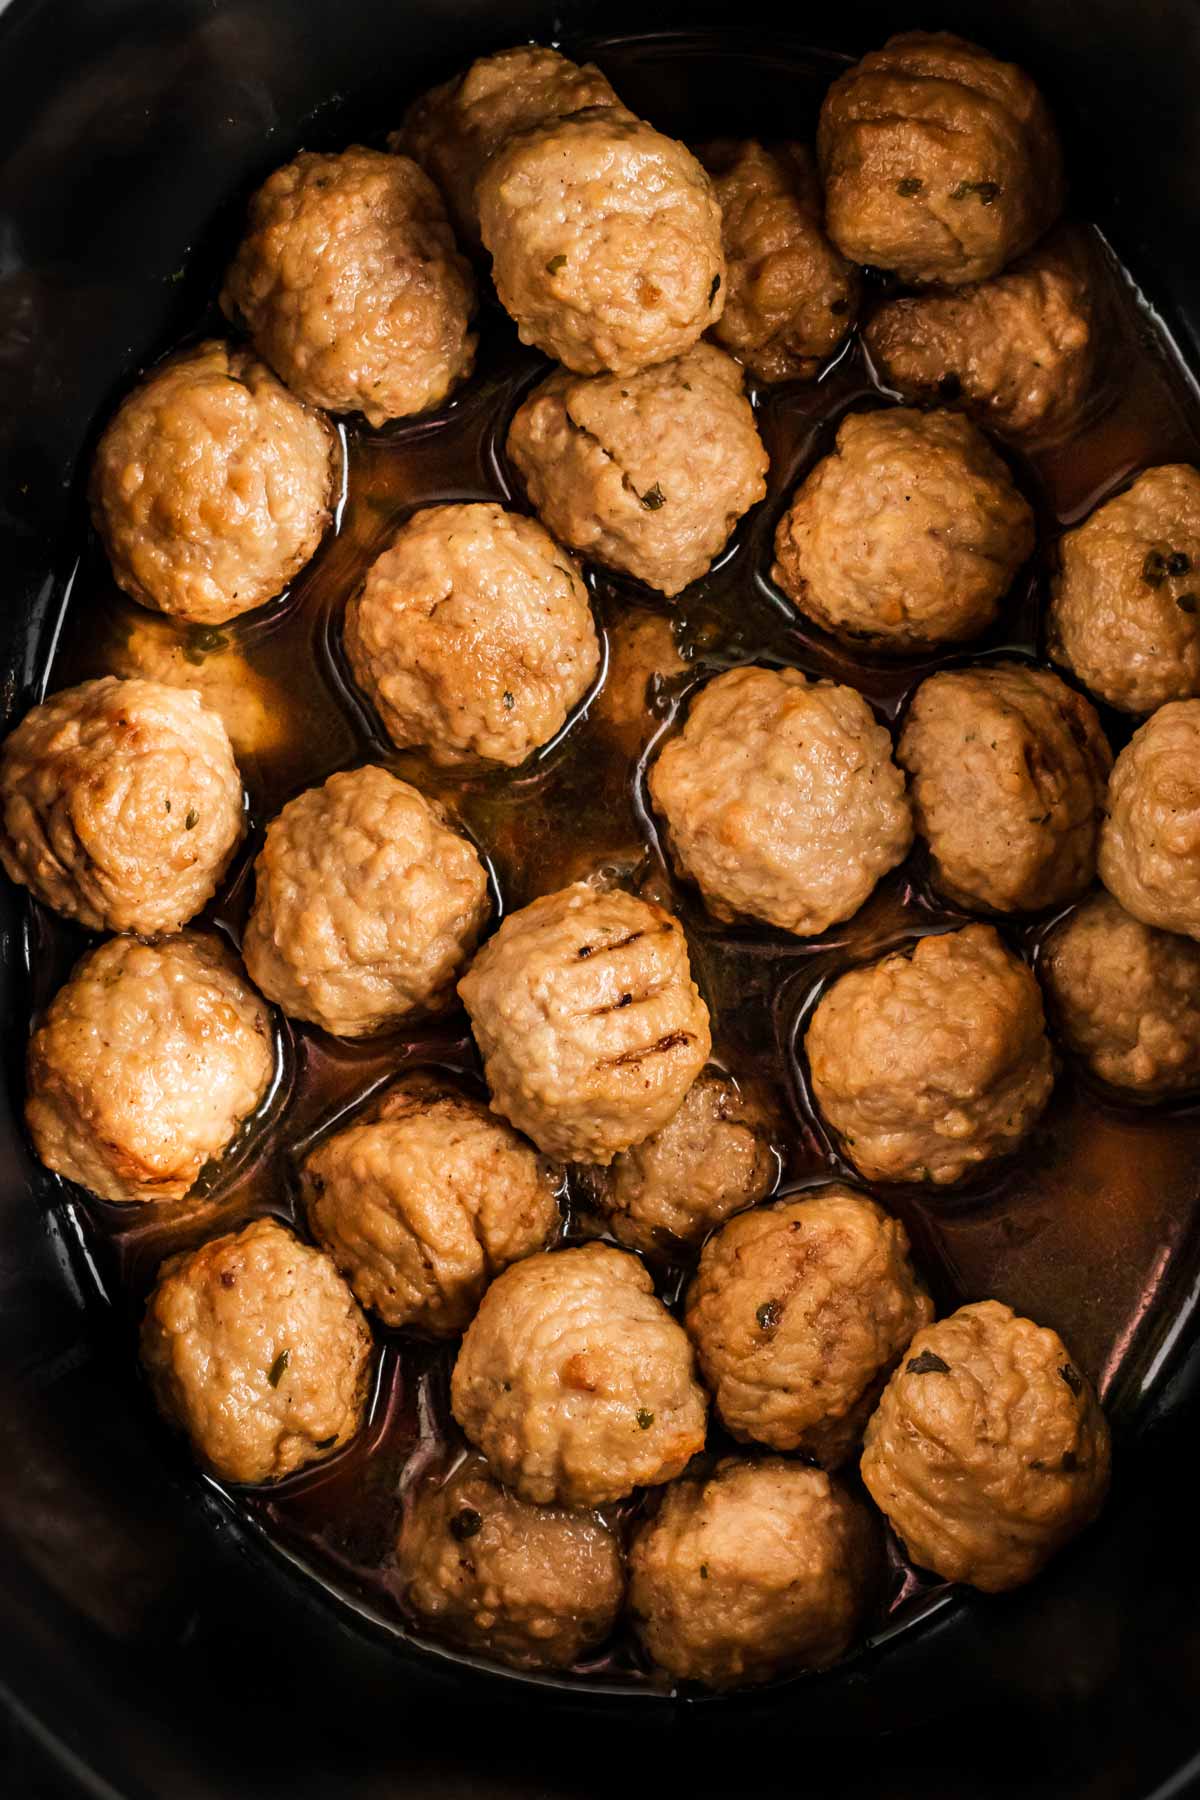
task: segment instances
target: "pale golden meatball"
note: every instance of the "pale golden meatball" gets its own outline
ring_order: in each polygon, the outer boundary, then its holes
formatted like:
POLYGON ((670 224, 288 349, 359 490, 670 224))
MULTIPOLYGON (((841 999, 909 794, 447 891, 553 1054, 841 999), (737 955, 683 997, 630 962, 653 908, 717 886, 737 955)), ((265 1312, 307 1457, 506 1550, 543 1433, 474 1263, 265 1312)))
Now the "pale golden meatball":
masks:
POLYGON ((685 1333, 654 1295, 651 1277, 637 1258, 606 1245, 593 1244, 525 1259, 494 1280, 465 1336, 452 1375, 453 1416, 502 1482, 534 1503, 589 1507, 617 1501, 638 1487, 670 1481, 705 1444, 706 1400, 694 1377, 692 1352, 685 1333))
POLYGON ((262 671, 222 632, 212 627, 193 626, 182 629, 169 619, 143 612, 131 620, 119 644, 108 652, 107 661, 113 673, 125 677, 139 676, 177 688, 192 688, 224 724, 239 766, 284 749, 289 741, 289 697, 284 684, 262 671))
POLYGON ((711 335, 763 381, 811 380, 852 328, 859 301, 859 275, 824 235, 821 187, 812 155, 806 145, 785 142, 769 149, 755 140, 717 140, 701 148, 698 155, 710 175, 722 217, 722 239, 727 265, 726 309, 711 335))
POLYGON ((920 939, 914 947, 840 976, 819 1000, 804 1038, 813 1094, 824 1116, 860 1173, 871 1180, 955 1182, 980 1164, 1013 1149, 1041 1113, 1053 1085, 1054 1067, 1037 980, 990 926, 976 925, 920 939))
POLYGON ((711 1047, 708 1013, 691 976, 686 940, 679 922, 661 908, 616 889, 604 891, 580 882, 538 899, 507 918, 478 955, 457 989, 470 1015, 494 1108, 550 1156, 606 1164, 668 1123, 706 1061, 711 1047))
POLYGON ((857 911, 883 875, 905 858, 913 833, 903 777, 891 759, 891 739, 857 691, 825 681, 810 681, 800 670, 746 667, 715 677, 692 702, 683 732, 668 742, 649 773, 650 798, 665 821, 671 853, 681 869, 698 883, 708 909, 720 919, 747 914, 800 935, 814 935, 857 911))
POLYGON ((582 378, 559 370, 534 390, 514 415, 506 451, 522 476, 531 503, 551 534, 587 558, 630 575, 671 598, 705 574, 725 546, 740 518, 765 495, 768 457, 744 392, 740 366, 712 345, 698 345, 683 356, 631 375, 582 378))
POLYGON ((670 1486, 657 1513, 637 1530, 630 1552, 630 1609, 639 1638, 650 1657, 676 1677, 719 1689, 763 1681, 793 1671, 823 1667, 838 1660, 850 1647, 876 1591, 881 1564, 879 1533, 867 1509, 821 1471, 772 1456, 754 1460, 725 1458, 711 1476, 691 1475, 670 1486))
POLYGON ((592 107, 511 137, 486 165, 476 188, 481 234, 492 259, 497 294, 517 325, 520 337, 575 372, 626 374, 684 353, 721 314, 725 297, 720 211, 706 174, 687 148, 617 107, 592 107))
POLYGON ((688 667, 678 650, 671 619, 644 609, 624 609, 607 631, 608 661, 603 687, 589 708, 589 719, 603 728, 632 758, 636 758, 660 723, 654 712, 654 702, 666 683, 688 667))
POLYGON ((1200 703, 1199 699, 1172 703, 1161 708, 1135 734, 1117 758, 1109 784, 1107 818, 1102 829, 1098 867, 1102 882, 1128 912, 1145 924, 1200 939, 1200 703))
POLYGON ((260 989, 292 1018, 307 1020, 338 1036, 358 1037, 382 1030, 418 1011, 437 1010, 451 1002, 453 984, 470 955, 489 909, 486 872, 474 847, 447 823, 439 807, 380 767, 338 773, 291 801, 270 825, 255 867, 255 900, 242 943, 248 969, 260 989))
POLYGON ((274 598, 311 558, 330 522, 337 440, 324 417, 291 394, 253 354, 210 339, 156 367, 123 402, 101 437, 91 475, 91 512, 119 585, 141 605, 202 624, 221 624, 274 598))
POLYGON ((1200 1086, 1200 946, 1173 933, 1156 930, 1131 917, 1109 894, 1094 894, 1055 928, 1043 946, 1039 967, 1053 1018, 1065 1043, 1102 1079, 1136 1097, 1157 1098, 1178 1094, 1200 1086))
POLYGON ((1150 713, 1160 705, 1200 695, 1200 470, 1177 463, 1147 470, 1129 489, 1099 507, 1081 526, 1064 534, 1059 544, 1059 564, 1053 582, 1048 634, 1050 654, 1110 705, 1133 714, 1150 713))
POLYGON ((186 1433, 197 1461, 218 1479, 256 1484, 285 1476, 340 1448, 359 1431, 367 1405, 372 1343, 366 1321, 331 1260, 272 1219, 261 1219, 164 1262, 147 1306, 141 1332, 141 1361, 162 1414, 186 1433))
POLYGON ((275 1054, 267 1009, 245 980, 235 955, 215 936, 187 932, 150 945, 124 935, 107 941, 81 959, 38 1023, 28 1045, 26 1118, 38 1155, 45 1165, 111 1202, 174 1200, 186 1194, 207 1162, 221 1158, 244 1120, 259 1106, 274 1074, 275 1054))
POLYGON ((825 1467, 834 1468, 853 1451, 890 1371, 914 1332, 933 1318, 933 1304, 913 1269, 905 1227, 868 1197, 841 1185, 747 1211, 724 1225, 706 1244, 687 1296, 686 1326, 721 1422, 737 1440, 761 1442, 779 1451, 803 1451, 825 1467))
POLYGON ((929 845, 934 883, 943 894, 968 908, 983 907, 1003 912, 1038 910, 1077 898, 1093 881, 1111 754, 1095 711, 1085 699, 1048 671, 1019 664, 998 664, 938 672, 918 687, 899 741, 898 760, 909 773, 916 829, 929 845))
POLYGON ((348 1280, 358 1300, 390 1327, 416 1326, 436 1336, 454 1336, 467 1326, 490 1279, 511 1263, 546 1247, 558 1231, 560 1172, 478 1101, 433 1074, 417 1074, 398 1081, 367 1112, 327 1138, 306 1158, 301 1171, 301 1189, 310 1228, 348 1280))
POLYGON ((835 451, 817 464, 797 490, 777 527, 772 578, 802 613, 829 632, 887 653, 902 654, 975 638, 993 622, 1021 564, 1032 554, 1035 538, 1033 511, 1015 486, 1005 465, 972 423, 958 413, 894 408, 847 415, 838 429, 835 451))
POLYGON ((1030 247, 1057 218, 1065 198, 1062 158, 1053 123, 1040 92, 1024 71, 949 33, 900 33, 840 77, 829 90, 820 113, 817 148, 825 184, 826 222, 830 237, 850 260, 895 271, 905 282, 939 282, 949 286, 986 279, 1030 247))
POLYGON ((243 788, 225 727, 197 692, 146 680, 103 677, 57 693, 26 715, 0 748, 0 859, 9 878, 29 888, 39 901, 95 931, 131 931, 147 936, 176 930, 200 911, 214 894, 245 831, 243 788))
POLYGON ((226 277, 220 303, 227 316, 245 325, 259 353, 301 399, 336 413, 361 411, 373 426, 438 406, 473 367, 477 335, 469 328, 475 302, 474 277, 457 250, 438 190, 412 160, 355 145, 337 155, 303 152, 268 178, 251 201, 247 231, 226 277))
POLYGON ((594 1513, 534 1505, 507 1490, 489 1472, 483 1458, 468 1453, 448 1475, 439 1470, 424 1478, 408 1501, 396 1548, 403 1602, 420 1623, 438 1637, 520 1669, 566 1669, 610 1635, 621 1608, 625 1587, 623 1559, 613 1531, 594 1513))
POLYGON ((1097 1515, 1107 1491, 1110 1462, 1109 1428, 1088 1381, 1077 1369, 1058 1335, 993 1300, 967 1306, 915 1335, 868 1425, 861 1467, 864 1484, 919 1566, 992 1593, 1029 1581, 1058 1550, 1097 1515))
POLYGON ((450 764, 476 757, 512 766, 553 737, 591 684, 601 657, 586 587, 571 557, 534 521, 490 502, 430 507, 410 517, 372 566, 346 612, 345 645, 355 679, 371 700, 396 746, 426 745, 435 762, 450 764))

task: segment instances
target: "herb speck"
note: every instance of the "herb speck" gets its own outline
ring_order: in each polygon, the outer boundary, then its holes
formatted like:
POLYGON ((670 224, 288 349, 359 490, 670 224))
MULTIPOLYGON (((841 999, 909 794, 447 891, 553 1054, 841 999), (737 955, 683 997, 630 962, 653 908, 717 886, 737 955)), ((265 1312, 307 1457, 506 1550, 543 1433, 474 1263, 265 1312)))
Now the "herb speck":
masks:
POLYGON ((755 1315, 757 1324, 762 1331, 774 1330, 779 1324, 783 1311, 782 1303, 776 1299, 771 1299, 759 1305, 755 1315))
POLYGON ((925 1350, 906 1363, 906 1371, 913 1374, 940 1373, 950 1373, 949 1365, 933 1351, 925 1350))
POLYGON ((268 1382, 273 1389, 278 1387, 281 1380, 290 1365, 291 1357, 290 1348, 285 1348, 277 1356, 272 1364, 268 1373, 268 1382))
POLYGON ((636 1421, 639 1429, 643 1431, 649 1430, 654 1422, 654 1413, 644 1408, 638 1410, 636 1416, 636 1421))
POLYGON ((665 504, 666 497, 659 483, 657 482, 648 491, 640 496, 641 503, 646 510, 657 511, 665 504))

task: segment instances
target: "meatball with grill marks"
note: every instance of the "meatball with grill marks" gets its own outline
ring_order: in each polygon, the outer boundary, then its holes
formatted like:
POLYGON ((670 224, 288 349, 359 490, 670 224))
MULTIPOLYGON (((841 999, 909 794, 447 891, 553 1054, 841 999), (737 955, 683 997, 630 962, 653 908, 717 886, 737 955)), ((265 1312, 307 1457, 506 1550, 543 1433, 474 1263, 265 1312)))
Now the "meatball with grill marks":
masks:
POLYGON ((1200 939, 1200 699, 1165 704, 1139 729, 1118 756, 1108 786, 1108 816, 1102 829, 1098 869, 1103 883, 1128 912, 1144 924, 1200 939))

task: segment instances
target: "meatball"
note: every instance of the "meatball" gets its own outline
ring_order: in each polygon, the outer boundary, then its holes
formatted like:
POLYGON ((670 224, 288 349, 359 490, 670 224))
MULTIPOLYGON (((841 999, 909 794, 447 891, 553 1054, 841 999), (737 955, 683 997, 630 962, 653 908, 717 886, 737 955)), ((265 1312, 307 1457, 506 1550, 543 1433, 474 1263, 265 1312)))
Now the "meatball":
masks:
POLYGON ((951 34, 900 33, 840 77, 828 91, 820 116, 817 145, 825 185, 826 227, 836 246, 853 261, 893 270, 906 282, 939 282, 949 286, 985 280, 1034 244, 1057 218, 1065 198, 1062 158, 1052 121, 1038 89, 1022 70, 951 34))
POLYGON ((177 688, 193 688, 224 724, 240 766, 283 750, 288 742, 288 698, 283 685, 256 666, 221 632, 211 627, 192 627, 181 631, 170 619, 143 612, 127 621, 129 629, 107 658, 114 674, 126 677, 142 677, 177 688))
POLYGON ((304 1244, 274 1219, 264 1218, 164 1262, 148 1303, 141 1333, 142 1362, 160 1411, 187 1433, 197 1460, 218 1479, 253 1484, 285 1476, 341 1447, 359 1431, 367 1405, 372 1342, 365 1319, 328 1256, 304 1244))
POLYGON ((935 885, 961 906, 1030 912, 1076 899, 1093 881, 1111 754, 1093 707, 1049 671, 1018 664, 998 663, 974 668, 938 672, 918 687, 899 741, 898 760, 910 774, 916 829, 929 845, 935 885))
POLYGON ((221 1158, 245 1118, 256 1110, 273 1078, 275 1058, 267 1009, 245 980, 236 958, 216 937, 190 932, 149 945, 124 935, 105 942, 82 958, 35 1028, 29 1046, 26 1118, 39 1158, 47 1166, 111 1202, 173 1200, 187 1194, 206 1162, 221 1158))
POLYGON ((302 153, 271 175, 251 201, 248 229, 226 279, 220 302, 227 316, 245 324, 258 351, 301 399, 334 412, 361 411, 373 426, 436 407, 472 369, 477 338, 469 326, 476 296, 469 266, 457 252, 441 199, 427 175, 410 159, 356 146, 337 154, 302 153))
POLYGON ((772 1144, 780 1126, 777 1111, 756 1081, 740 1082, 710 1066, 695 1079, 677 1112, 663 1127, 635 1147, 616 1156, 609 1166, 583 1165, 574 1172, 582 1202, 620 1242, 649 1256, 669 1255, 699 1245, 711 1229, 734 1212, 761 1201, 777 1182, 778 1160, 772 1144))
POLYGON ((803 1451, 825 1467, 836 1467, 855 1447, 887 1377, 915 1331, 932 1320, 934 1307, 912 1267, 905 1227, 866 1196, 839 1185, 746 1212, 724 1225, 706 1244, 687 1297, 686 1326, 721 1421, 738 1441, 758 1441, 780 1451, 803 1451))
POLYGON ((412 156, 432 176, 445 197, 451 216, 464 242, 478 245, 479 227, 475 185, 491 159, 512 135, 588 108, 619 107, 619 102, 607 79, 594 64, 577 65, 550 47, 526 44, 479 58, 463 73, 425 93, 408 110, 401 129, 389 138, 389 147, 412 156))
POLYGON ((453 984, 473 949, 488 911, 487 876, 474 847, 447 824, 438 806, 379 766, 338 773, 291 801, 270 825, 255 867, 255 899, 244 937, 245 961, 256 984, 292 1018, 307 1020, 338 1036, 359 1037, 384 1029, 416 1011, 435 1010, 451 1002, 453 984))
POLYGON ((821 1471, 771 1456, 752 1461, 733 1457, 719 1461, 712 1476, 691 1475, 668 1488, 658 1512, 638 1529, 630 1553, 630 1607, 638 1635, 650 1657, 676 1677, 719 1688, 764 1681, 788 1671, 826 1666, 841 1657, 851 1644, 876 1589, 881 1561, 878 1533, 869 1511, 821 1471))
POLYGON ((975 925, 918 940, 914 947, 843 975, 824 993, 814 1011, 805 1039, 813 1096, 859 1172, 872 1180, 954 1182, 981 1163, 1011 1149, 1040 1115, 1053 1086, 1054 1068, 1037 980, 988 925, 975 925))
POLYGON ((1154 1099, 1200 1087, 1200 946, 1175 934, 1153 929, 1135 919, 1107 894, 1096 894, 1056 926, 1044 944, 1039 966, 1052 1015, 1065 1042, 1099 1078, 1136 1096, 1154 1099))
POLYGON ((624 609, 608 630, 608 663, 604 683, 589 710, 589 718, 603 728, 632 759, 637 757, 661 721, 655 715, 655 703, 664 685, 688 667, 677 647, 671 620, 648 610, 624 609))
POLYGON ((825 359, 835 351, 853 325, 859 297, 859 276, 824 235, 822 192, 811 152, 801 143, 783 143, 770 150, 754 140, 718 140, 700 149, 700 158, 711 177, 722 216, 722 241, 728 269, 725 310, 712 336, 765 382, 813 379, 825 359))
POLYGON ((519 1669, 566 1669, 602 1642, 614 1627, 624 1596, 623 1558, 613 1533, 596 1514, 530 1504, 507 1490, 490 1474, 482 1458, 469 1454, 448 1476, 426 1478, 409 1499, 398 1540, 397 1559, 404 1602, 417 1619, 438 1636, 519 1669))
POLYGON ((916 1334, 868 1425, 861 1469, 866 1487, 920 1566, 992 1593, 1014 1587, 1032 1578, 1057 1550, 1097 1515, 1107 1490, 1110 1460, 1109 1428, 1087 1380, 1074 1365, 1060 1337, 994 1300, 967 1306, 916 1334))
POLYGON ((1167 704, 1137 731, 1116 760, 1108 788, 1108 816, 1102 828, 1098 862, 1101 881, 1125 908, 1144 924, 1200 939, 1200 699, 1167 704))
POLYGON ((245 831, 242 783, 224 725, 195 692, 145 680, 109 676, 59 692, 27 714, 0 749, 0 859, 9 878, 29 888, 38 900, 94 931, 133 931, 147 936, 176 930, 202 909, 215 892, 245 831))
POLYGON ((699 885, 708 909, 721 919, 747 914, 800 935, 814 935, 857 911, 883 874, 903 860, 911 844, 912 830, 903 777, 891 759, 891 739, 857 691, 825 681, 811 681, 797 669, 736 668, 710 681, 692 702, 683 731, 667 744, 649 773, 650 798, 665 820, 673 858, 699 885))
POLYGON ((691 976, 686 940, 679 922, 661 908, 617 889, 602 891, 579 881, 510 915, 481 951, 457 988, 470 1016, 492 1097, 491 1105, 548 1155, 605 1164, 667 1124, 706 1061, 711 1047, 708 1013, 691 976))
POLYGON ((587 1507, 618 1501, 639 1486, 669 1482, 705 1444, 706 1400, 694 1377, 692 1352, 685 1333, 654 1295, 651 1277, 637 1258, 606 1245, 595 1243, 554 1253, 541 1253, 516 1264, 494 1280, 465 1336, 452 1373, 453 1415, 499 1479, 528 1501, 587 1507))
POLYGON ((300 1184, 311 1230, 347 1278, 359 1302, 391 1327, 417 1326, 436 1336, 454 1336, 467 1326, 490 1278, 513 1262, 547 1246, 561 1224, 557 1198, 560 1173, 479 1102, 433 1075, 419 1074, 398 1081, 366 1114, 331 1135, 304 1160, 300 1184))
POLYGON ((796 491, 776 530, 772 578, 802 613, 829 632, 888 653, 903 654, 975 638, 992 623, 1020 565, 1032 554, 1035 539, 1033 510, 1015 487, 1005 465, 976 428, 960 414, 893 409, 848 415, 838 429, 835 452, 819 462, 796 491))
POLYGON ((1083 525, 1065 534, 1059 543, 1059 566, 1053 581, 1048 633, 1050 654, 1111 706, 1133 714, 1148 713, 1169 701, 1189 699, 1200 694, 1200 470, 1179 464, 1154 468, 1141 475, 1128 490, 1098 508, 1083 525))
POLYGON ((517 325, 522 339, 576 372, 629 374, 684 353, 721 314, 725 296, 720 211, 705 172, 686 148, 618 107, 590 107, 511 137, 484 168, 476 189, 481 235, 492 258, 497 294, 517 325))
POLYGON ((580 378, 559 370, 533 391, 513 417, 506 450, 522 477, 531 503, 553 535, 588 558, 630 575, 671 598, 705 574, 724 548, 739 519, 765 495, 768 457, 743 390, 743 373, 732 359, 710 345, 699 345, 681 357, 633 375, 580 378))
POLYGON ((336 439, 325 419, 294 396, 250 353, 211 339, 159 366, 128 396, 104 431, 92 466, 91 497, 93 518, 120 587, 143 606, 202 624, 221 624, 274 598, 310 559, 330 522, 336 439))
POLYGON ((594 678, 601 657, 587 590, 573 561, 536 522, 489 502, 429 507, 411 517, 372 566, 346 612, 345 645, 355 679, 370 698, 396 746, 427 745, 435 762, 450 764, 474 757, 515 766, 557 733, 594 678))

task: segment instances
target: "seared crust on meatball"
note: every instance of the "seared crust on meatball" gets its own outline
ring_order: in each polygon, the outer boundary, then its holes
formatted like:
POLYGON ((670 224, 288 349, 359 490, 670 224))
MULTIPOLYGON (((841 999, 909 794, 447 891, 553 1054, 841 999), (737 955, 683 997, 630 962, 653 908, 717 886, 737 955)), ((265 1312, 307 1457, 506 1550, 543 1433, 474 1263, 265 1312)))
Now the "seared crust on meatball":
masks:
POLYGON ((520 337, 575 372, 626 374, 684 353, 722 313, 725 296, 720 211, 705 172, 687 148, 618 107, 589 108, 511 137, 485 167, 476 189, 482 239, 492 258, 498 298, 517 323, 520 337))
POLYGON ((637 1258, 606 1245, 592 1244, 559 1252, 538 1254, 511 1267, 493 1282, 464 1338, 451 1380, 454 1417, 500 1479, 528 1501, 595 1507, 619 1500, 638 1487, 671 1481, 705 1443, 706 1399, 694 1376, 692 1352, 685 1333, 654 1295, 651 1277, 637 1258))
POLYGON ((490 502, 425 508, 408 520, 370 569, 346 613, 345 645, 355 679, 368 695, 397 746, 426 745, 434 761, 448 764, 475 757, 514 766, 557 733, 594 678, 601 657, 586 587, 571 557, 534 521, 490 502))
POLYGON ((420 1073, 399 1080, 366 1113, 326 1139, 306 1158, 301 1171, 301 1189, 311 1230, 347 1278, 359 1302, 392 1327, 417 1326, 436 1336, 454 1336, 467 1325, 489 1280, 514 1261, 546 1247, 560 1227, 557 1191, 562 1174, 478 1101, 433 1074, 420 1073))
POLYGON ((487 875, 473 846, 448 825, 436 804, 382 768, 371 766, 335 775, 291 801, 270 825, 255 867, 255 902, 244 934, 243 953, 255 983, 291 1017, 307 1020, 339 1036, 358 1037, 382 1030, 416 1011, 435 1010, 451 1002, 453 984, 474 947, 488 910, 487 875))
POLYGON ((202 909, 215 891, 245 831, 242 784, 223 722, 196 692, 146 680, 103 677, 60 692, 29 712, 0 749, 0 859, 9 878, 29 888, 42 903, 95 931, 133 931, 147 936, 177 930, 202 909))
POLYGON ((823 1472, 775 1457, 723 1459, 709 1478, 692 1474, 669 1487, 656 1514, 638 1529, 630 1553, 630 1609, 639 1638, 652 1659, 677 1677, 718 1689, 764 1681, 791 1670, 825 1667, 849 1649, 876 1586, 880 1563, 879 1535, 869 1511, 823 1472))
POLYGON ((141 1360, 161 1412, 187 1434, 197 1461, 219 1479, 252 1484, 282 1477, 338 1449, 358 1432, 366 1409, 373 1340, 351 1292, 326 1255, 304 1244, 275 1220, 264 1218, 164 1262, 149 1300, 141 1332, 141 1360))
POLYGON ((814 1097, 852 1162, 868 1180, 955 1182, 981 1162, 1011 1150, 1040 1115, 1053 1085, 1054 1065, 1036 979, 989 926, 976 925, 919 940, 911 952, 898 952, 841 976, 819 1000, 804 1041, 814 1097))
POLYGON ((477 339, 470 326, 476 294, 469 266, 457 251, 440 196, 426 174, 408 158, 354 146, 338 154, 302 153, 271 175, 251 200, 247 232, 227 275, 220 302, 227 316, 245 324, 259 353, 300 398, 335 413, 361 411, 372 426, 436 407, 472 369, 477 339))
POLYGON ((1112 754, 1090 703, 1048 671, 1018 664, 995 664, 934 674, 917 689, 899 742, 897 758, 910 775, 916 829, 930 847, 934 882, 941 892, 964 906, 1030 912, 1077 898, 1092 882, 1112 754))
POLYGON ((993 1300, 965 1307, 916 1334, 868 1426, 860 1472, 869 1491, 920 1567, 993 1593, 1030 1580, 1063 1545, 1097 1515, 1107 1490, 1110 1464, 1109 1428, 1088 1381, 1076 1367, 1058 1335, 993 1300))
POLYGON ((697 881, 709 910, 720 919, 746 914, 801 935, 814 935, 857 911, 883 874, 903 860, 911 844, 912 830, 903 777, 891 759, 891 739, 857 691, 825 681, 811 681, 799 670, 744 666, 712 679, 692 702, 683 731, 666 745, 649 774, 651 800, 665 821, 672 855, 683 871, 697 881))
POLYGON ((605 1163, 667 1124, 707 1059, 711 1045, 708 1012, 691 977, 686 940, 679 922, 661 908, 617 889, 601 891, 581 882, 540 898, 505 919, 458 985, 482 1056, 493 1107, 550 1156, 605 1163))
POLYGON ((1016 488, 1005 465, 976 428, 960 414, 896 408, 848 415, 838 429, 835 451, 816 465, 795 493, 776 530, 772 578, 802 613, 833 634, 898 654, 975 638, 992 623, 1020 565, 1032 554, 1035 538, 1032 508, 1016 488))
POLYGON ((783 143, 768 149, 755 140, 723 140, 703 145, 698 155, 711 177, 722 217, 722 240, 729 274, 725 310, 711 335, 763 381, 811 380, 853 326, 860 290, 858 274, 829 241, 824 232, 822 191, 811 151, 800 143, 783 143))
POLYGON ((276 1063, 267 1009, 245 980, 235 955, 212 935, 187 932, 151 945, 126 936, 110 939, 82 958, 35 1028, 29 1045, 26 1118, 39 1158, 48 1167, 111 1201, 157 1201, 183 1197, 207 1161, 221 1157, 244 1119, 256 1110, 270 1083, 276 1063))
POLYGON ((250 353, 211 339, 155 368, 123 402, 102 435, 90 476, 92 514, 119 585, 141 605, 202 624, 221 624, 274 598, 311 558, 329 524, 336 441, 326 419, 294 396, 250 353))
POLYGON ((1163 704, 1200 695, 1200 470, 1177 463, 1147 470, 1129 489, 1098 508, 1081 526, 1065 534, 1059 542, 1059 566, 1054 578, 1048 632, 1050 654, 1110 705, 1134 714, 1148 713, 1163 704))
POLYGON ((536 388, 514 415, 506 450, 522 476, 531 504, 554 536, 586 557, 629 574, 670 597, 706 573, 725 546, 739 519, 765 495, 769 460, 744 393, 742 371, 732 359, 710 345, 698 345, 683 356, 632 375, 581 378, 560 370, 536 388))
POLYGON ((1022 70, 949 33, 900 33, 840 77, 828 91, 820 116, 817 145, 825 185, 826 221, 830 237, 850 260, 893 270, 906 282, 938 281, 949 286, 986 279, 1033 245, 1058 216, 1065 198, 1062 157, 1051 117, 1036 86, 1022 70))
POLYGON ((1200 939, 1200 703, 1200 699, 1165 704, 1135 734, 1117 758, 1108 787, 1108 815, 1101 834, 1098 868, 1102 882, 1124 907, 1145 924, 1200 939))
POLYGON ((621 1607, 625 1586, 622 1554, 612 1531, 596 1514, 532 1504, 507 1490, 491 1475, 483 1458, 469 1453, 448 1476, 428 1475, 409 1498, 396 1548, 404 1602, 417 1619, 436 1635, 520 1669, 565 1669, 609 1636, 621 1607))

